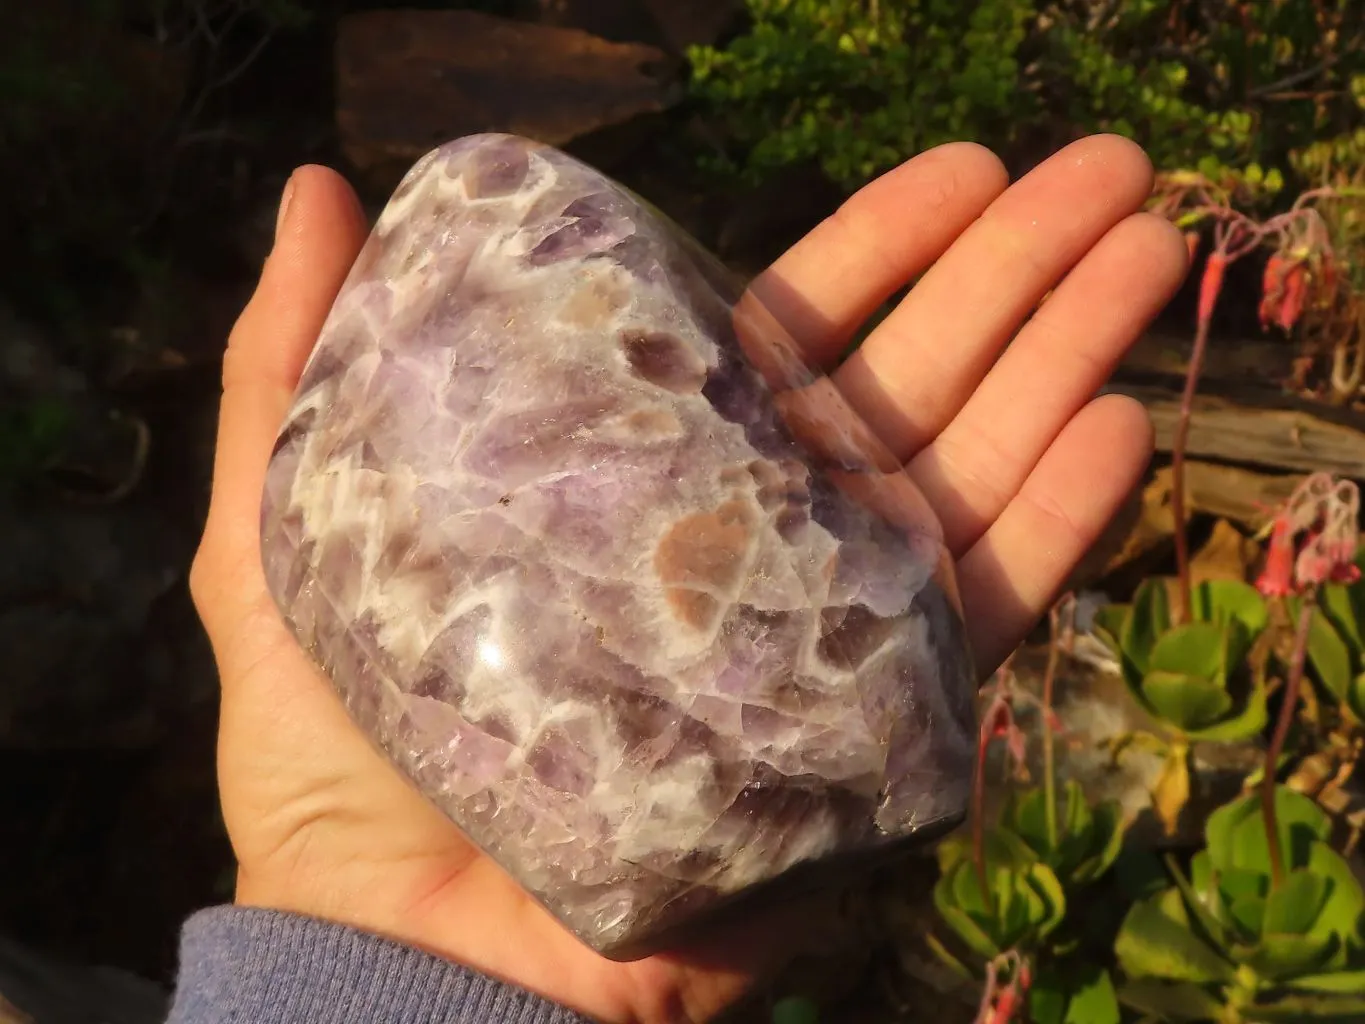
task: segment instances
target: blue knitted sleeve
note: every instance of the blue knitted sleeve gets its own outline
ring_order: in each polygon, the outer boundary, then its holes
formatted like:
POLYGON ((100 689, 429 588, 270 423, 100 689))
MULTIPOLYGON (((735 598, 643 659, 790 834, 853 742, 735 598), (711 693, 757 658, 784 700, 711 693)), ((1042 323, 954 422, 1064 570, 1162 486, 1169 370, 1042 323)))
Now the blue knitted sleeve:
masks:
POLYGON ((587 1019, 525 991, 404 945, 353 929, 299 915, 258 909, 223 906, 200 911, 188 919, 181 933, 179 975, 167 1024, 225 1024, 230 1021, 262 1024, 588 1024, 587 1019))

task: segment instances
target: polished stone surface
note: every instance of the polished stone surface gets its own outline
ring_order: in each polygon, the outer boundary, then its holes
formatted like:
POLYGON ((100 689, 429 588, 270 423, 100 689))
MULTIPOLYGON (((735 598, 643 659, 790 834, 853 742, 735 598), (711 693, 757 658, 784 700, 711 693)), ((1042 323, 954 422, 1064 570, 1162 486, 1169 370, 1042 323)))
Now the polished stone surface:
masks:
POLYGON ((357 722, 419 789, 591 947, 633 957, 674 928, 799 866, 818 883, 822 864, 846 865, 962 817, 972 772, 974 675, 938 526, 912 484, 824 376, 807 368, 773 316, 662 216, 607 178, 557 151, 507 135, 461 138, 422 158, 393 195, 338 299, 305 372, 269 468, 263 512, 263 555, 269 586, 291 629, 332 681, 357 722))

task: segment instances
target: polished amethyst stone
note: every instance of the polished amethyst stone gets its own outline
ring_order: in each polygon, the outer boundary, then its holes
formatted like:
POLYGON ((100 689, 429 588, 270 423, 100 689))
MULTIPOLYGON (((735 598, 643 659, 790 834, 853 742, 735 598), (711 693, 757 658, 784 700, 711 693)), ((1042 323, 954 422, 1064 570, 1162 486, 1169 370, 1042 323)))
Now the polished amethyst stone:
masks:
POLYGON ((423 158, 400 183, 342 289, 305 371, 268 471, 262 550, 269 586, 290 627, 335 686, 357 723, 429 799, 588 945, 615 958, 639 956, 742 895, 813 884, 921 841, 962 820, 971 776, 975 680, 939 528, 905 475, 819 372, 806 367, 777 320, 678 229, 618 184, 560 152, 513 136, 481 135, 454 141, 423 158))

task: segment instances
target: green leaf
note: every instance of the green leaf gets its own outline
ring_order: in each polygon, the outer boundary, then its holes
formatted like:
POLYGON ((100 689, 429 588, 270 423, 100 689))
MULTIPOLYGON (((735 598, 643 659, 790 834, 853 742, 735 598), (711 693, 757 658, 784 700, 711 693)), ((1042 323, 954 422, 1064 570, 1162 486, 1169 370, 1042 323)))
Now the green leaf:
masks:
POLYGON ((1094 822, 1093 814, 1081 784, 1074 779, 1068 779, 1063 789, 1063 794, 1059 799, 1060 829, 1063 840, 1071 840, 1071 845, 1077 848, 1078 856, 1087 850, 1093 838, 1094 822))
MULTIPOLYGON (((1228 942, 1228 929, 1234 925, 1223 896, 1211 881, 1213 876, 1206 850, 1201 850, 1192 858, 1191 869, 1194 881, 1186 877, 1172 857, 1166 856, 1167 868, 1182 902, 1181 909, 1191 929, 1197 937, 1224 953, 1228 942)), ((1171 899, 1168 893, 1164 898, 1171 899)))
POLYGON ((1311 927, 1314 934, 1336 933, 1349 943, 1358 943, 1365 935, 1365 892, 1348 862, 1325 842, 1318 841, 1312 844, 1308 857, 1307 870, 1325 882, 1328 888, 1326 897, 1311 927))
POLYGON ((1268 722, 1267 693, 1264 682, 1256 680, 1240 711, 1216 724, 1188 732, 1188 738, 1193 741, 1232 743, 1249 739, 1261 733, 1268 722))
POLYGON ((1224 891, 1228 914, 1235 926, 1245 936, 1252 939, 1262 934, 1265 908, 1265 900, 1263 896, 1247 893, 1236 895, 1229 894, 1224 891))
POLYGON ((1322 615, 1335 630, 1352 654, 1354 672, 1362 669, 1361 658, 1365 650, 1365 638, 1361 631, 1361 623, 1365 615, 1365 588, 1358 583, 1347 585, 1335 583, 1325 585, 1320 589, 1318 614, 1322 615))
POLYGON ((1027 864, 1038 859, 1037 854, 1023 838, 1010 829, 998 826, 987 831, 986 838, 986 848, 988 864, 1015 865, 1027 864))
POLYGON ((1210 867, 1206 851, 1196 855, 1195 861, 1201 869, 1208 868, 1207 880, 1201 878, 1200 891, 1216 895, 1215 907, 1219 908, 1220 919, 1238 929, 1247 941, 1253 941, 1261 934, 1266 899, 1270 886, 1270 877, 1267 872, 1235 867, 1226 867, 1215 873, 1210 867))
POLYGON ((1120 1008, 1110 973, 1098 965, 1089 964, 1072 991, 1063 1024, 1120 1024, 1120 1008))
MULTIPOLYGON (((1260 793, 1240 795, 1211 813, 1205 827, 1205 837, 1211 861, 1219 870, 1234 866, 1250 868, 1265 873, 1270 871, 1260 793)), ((1276 818, 1286 853, 1290 851, 1289 841, 1297 842, 1301 857, 1307 858, 1309 842, 1314 839, 1323 840, 1330 834, 1331 823, 1326 813, 1311 799, 1281 784, 1275 791, 1276 818)), ((1299 860, 1289 866, 1302 867, 1305 860, 1299 860)))
MULTIPOLYGON (((1275 810, 1280 846, 1286 867, 1291 869, 1306 866, 1314 840, 1325 840, 1330 833, 1331 824, 1327 814, 1310 798, 1282 785, 1275 789, 1275 810)), ((1268 873, 1271 869, 1266 823, 1261 813, 1259 794, 1252 794, 1235 801, 1239 808, 1230 839, 1231 849, 1227 851, 1230 866, 1244 867, 1268 873)))
POLYGON ((1269 1003, 1262 1003, 1248 1009, 1243 1016, 1245 1020, 1256 1022, 1299 1022, 1309 1020, 1329 1020, 1338 1021, 1342 1024, 1357 1024, 1365 1018, 1365 998, 1313 996, 1289 996, 1269 1003))
POLYGON ((1345 970, 1319 974, 1303 975, 1285 982, 1288 987, 1298 989, 1329 993, 1352 994, 1365 992, 1365 968, 1353 970, 1345 970))
POLYGON ((1231 580, 1208 580, 1200 583, 1192 589, 1192 615, 1196 620, 1221 624, 1236 621, 1244 627, 1248 641, 1252 642, 1268 627, 1269 611, 1265 600, 1256 588, 1244 582, 1231 580))
MULTIPOLYGON (((986 918, 991 911, 987 901, 989 897, 982 890, 975 867, 970 861, 963 861, 955 870, 953 876, 954 882, 952 891, 957 906, 974 917, 980 919, 986 918)), ((993 887, 993 880, 998 871, 988 862, 984 881, 987 886, 993 887)))
MULTIPOLYGON (((996 956, 1000 950, 985 929, 967 912, 961 908, 958 898, 960 887, 960 875, 964 872, 971 874, 973 866, 969 863, 961 862, 950 873, 941 875, 934 889, 934 905, 942 919, 973 952, 986 959, 996 956)), ((980 905, 979 889, 971 878, 971 889, 977 892, 975 902, 980 905)))
POLYGON ((1038 857, 1047 860, 1052 852, 1047 834, 1046 813, 1046 793, 1040 786, 1012 792, 1007 803, 1004 818, 1007 827, 1017 833, 1038 857))
POLYGON ((1147 670, 1148 674, 1158 672, 1194 676, 1211 681, 1223 681, 1228 674, 1229 650, 1233 634, 1242 629, 1240 624, 1218 625, 1200 622, 1191 623, 1169 630, 1158 638, 1151 651, 1147 670))
POLYGON ((1064 891, 1054 872, 1045 864, 1037 863, 1028 866, 1025 870, 1027 879, 1032 889, 1044 903, 1045 911, 1042 917, 1031 923, 1036 924, 1040 937, 1046 937, 1060 925, 1065 915, 1066 903, 1064 891))
POLYGON ((1159 578, 1147 578, 1139 585, 1135 592, 1129 615, 1125 619, 1120 639, 1122 648, 1141 674, 1149 671, 1151 654, 1159 638, 1169 630, 1171 621, 1168 592, 1165 581, 1159 578))
POLYGON ((1142 692, 1158 716, 1186 732, 1214 724, 1232 708, 1232 699, 1220 682, 1200 678, 1196 676, 1158 670, 1152 670, 1142 680, 1142 692))
POLYGON ((991 880, 996 924, 992 936, 1003 949, 1012 946, 1028 931, 1030 925, 1041 922, 1048 910, 1042 898, 1027 885, 1027 881, 1015 869, 1003 868, 995 871, 991 880))
POLYGON ((1119 604, 1104 605, 1095 611, 1090 631, 1117 656, 1121 656, 1123 652, 1121 638, 1124 634, 1125 622, 1131 610, 1131 606, 1119 604))
POLYGON ((1359 721, 1365 724, 1365 674, 1356 677, 1348 691, 1345 703, 1347 710, 1359 721))
POLYGON ((1329 880, 1307 869, 1299 869, 1288 874, 1279 887, 1272 890, 1266 899, 1262 929, 1266 934, 1301 935, 1307 934, 1324 906, 1331 884, 1329 880))
POLYGON ((1071 873, 1073 881, 1078 884, 1086 884, 1100 877, 1114 864, 1122 849, 1125 830, 1122 808, 1116 800, 1105 800, 1093 809, 1090 850, 1091 855, 1077 864, 1071 873))
POLYGON ((1097 964, 1088 962, 1069 962, 1062 967, 1050 966, 1040 970, 1029 991, 1029 1011, 1034 1024, 1120 1024, 1120 1009, 1112 980, 1107 970, 1097 964))
POLYGON ((1178 890, 1172 889, 1157 897, 1134 904, 1125 917, 1115 944, 1115 953, 1126 974, 1133 978, 1151 977, 1177 981, 1210 982, 1228 982, 1235 977, 1235 967, 1191 931, 1178 890))
POLYGON ((1352 653, 1338 631, 1321 612, 1315 611, 1311 617, 1306 649, 1307 656, 1316 674, 1328 691, 1340 700, 1344 699, 1355 675, 1352 653))
POLYGON ((1242 961, 1263 978, 1276 980, 1290 978, 1322 967, 1336 950, 1337 942, 1335 936, 1283 935, 1265 934, 1259 945, 1245 955, 1242 961))
POLYGON ((1205 988, 1190 982, 1168 983, 1152 979, 1126 981, 1117 994, 1122 1003, 1139 1012, 1161 1020, 1180 1021, 1216 1021, 1222 1012, 1223 1003, 1205 988))
POLYGON ((1254 798, 1242 796, 1215 809, 1209 816, 1205 824, 1205 834, 1206 850, 1209 861, 1216 870, 1223 870, 1232 866, 1233 839, 1234 831, 1246 814, 1255 812, 1256 808, 1254 798))

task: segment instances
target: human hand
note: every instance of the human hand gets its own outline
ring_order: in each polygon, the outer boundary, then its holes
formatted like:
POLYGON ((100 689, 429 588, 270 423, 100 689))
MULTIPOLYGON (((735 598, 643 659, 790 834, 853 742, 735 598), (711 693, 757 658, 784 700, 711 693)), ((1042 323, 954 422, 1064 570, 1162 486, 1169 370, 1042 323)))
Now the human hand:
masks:
MULTIPOLYGON (((954 144, 926 152, 868 186, 761 275, 751 289, 817 364, 833 364, 861 323, 904 282, 919 278, 908 297, 830 376, 900 460, 936 511, 953 557, 975 658, 983 674, 992 670, 1036 621, 1139 477, 1150 453, 1152 431, 1140 406, 1121 397, 1092 398, 1129 345, 1178 287, 1187 266, 1185 243, 1170 223, 1139 211, 1151 188, 1151 165, 1134 145, 1113 137, 1094 137, 1070 146, 1011 187, 996 157, 974 145, 954 144)), ((367 230, 350 186, 330 170, 309 166, 296 172, 259 286, 232 333, 225 359, 213 498, 190 583, 223 677, 219 762, 222 808, 239 866, 236 902, 330 919, 421 947, 611 1023, 703 1020, 734 999, 784 952, 743 927, 727 930, 703 949, 680 950, 629 963, 607 961, 581 945, 410 787, 368 742, 287 630, 264 585, 258 531, 264 471, 304 363, 367 230)))

